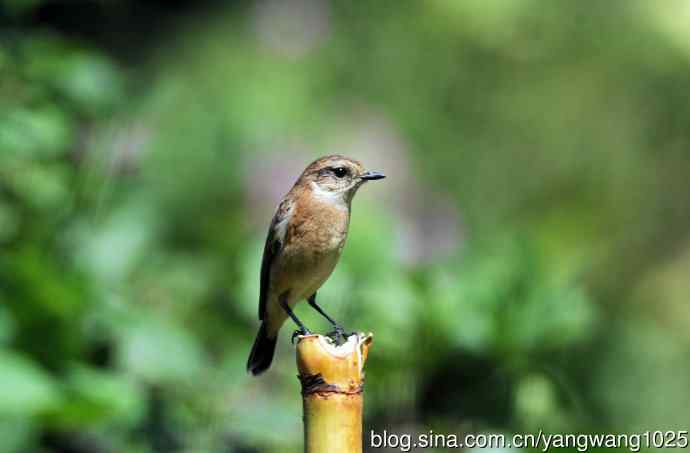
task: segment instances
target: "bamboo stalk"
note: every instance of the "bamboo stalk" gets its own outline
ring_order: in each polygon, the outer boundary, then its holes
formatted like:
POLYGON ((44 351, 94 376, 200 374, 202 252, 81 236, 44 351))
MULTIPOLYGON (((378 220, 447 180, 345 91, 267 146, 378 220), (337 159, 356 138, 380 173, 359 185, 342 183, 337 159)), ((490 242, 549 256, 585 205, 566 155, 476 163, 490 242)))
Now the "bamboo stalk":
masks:
POLYGON ((299 372, 298 376, 302 385, 305 453, 362 453, 362 419, 364 374, 363 370, 373 336, 369 334, 352 334, 343 345, 336 346, 330 338, 319 335, 300 336, 297 346, 297 364, 299 372))

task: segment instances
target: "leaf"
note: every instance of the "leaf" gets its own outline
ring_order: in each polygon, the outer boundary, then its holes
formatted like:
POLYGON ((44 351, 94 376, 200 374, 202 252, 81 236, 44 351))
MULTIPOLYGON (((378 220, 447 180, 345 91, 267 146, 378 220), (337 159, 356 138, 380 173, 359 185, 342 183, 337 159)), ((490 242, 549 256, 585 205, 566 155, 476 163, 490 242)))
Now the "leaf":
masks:
POLYGON ((192 378, 200 371, 204 362, 201 348, 190 332, 171 323, 143 315, 141 319, 122 331, 120 361, 125 368, 140 378, 150 383, 169 382, 192 378))
POLYGON ((65 390, 69 398, 56 414, 56 418, 59 423, 68 426, 84 426, 119 420, 134 423, 142 417, 145 411, 145 398, 142 392, 129 377, 113 372, 96 369, 79 364, 75 364, 71 368, 67 377, 65 390))
MULTIPOLYGON (((0 303, 0 343, 5 343, 11 339, 14 335, 16 330, 15 322, 10 313, 7 307, 2 303, 0 303)), ((0 302, 4 302, 1 297, 0 295, 0 302)))
POLYGON ((64 112, 53 106, 42 106, 31 109, 22 107, 0 112, 0 148, 5 153, 11 153, 22 156, 34 158, 43 157, 54 157, 67 152, 74 139, 74 133, 72 121, 64 112))
POLYGON ((10 239, 16 234, 19 228, 20 219, 18 214, 11 204, 0 201, 0 242, 8 241, 10 239))
POLYGON ((68 56, 60 66, 53 80, 56 86, 80 111, 91 114, 105 113, 121 99, 122 93, 122 82, 119 72, 113 63, 105 57, 96 54, 85 52, 79 52, 68 56))
POLYGON ((17 416, 19 417, 0 417, 0 450, 4 453, 17 453, 30 451, 34 451, 30 446, 36 435, 36 424, 27 417, 17 416))
POLYGON ((53 378, 32 362, 23 356, 8 350, 0 350, 0 415, 6 416, 25 415, 35 415, 56 408, 60 401, 60 393, 53 378))

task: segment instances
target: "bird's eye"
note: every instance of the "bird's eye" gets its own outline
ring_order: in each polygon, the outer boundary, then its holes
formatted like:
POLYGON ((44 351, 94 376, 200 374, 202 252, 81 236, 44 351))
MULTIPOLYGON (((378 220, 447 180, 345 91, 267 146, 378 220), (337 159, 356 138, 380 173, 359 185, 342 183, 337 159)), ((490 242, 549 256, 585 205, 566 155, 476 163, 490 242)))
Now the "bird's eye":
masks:
POLYGON ((341 178, 345 177, 347 175, 348 171, 346 168, 342 167, 337 167, 333 169, 333 173, 336 177, 341 178))

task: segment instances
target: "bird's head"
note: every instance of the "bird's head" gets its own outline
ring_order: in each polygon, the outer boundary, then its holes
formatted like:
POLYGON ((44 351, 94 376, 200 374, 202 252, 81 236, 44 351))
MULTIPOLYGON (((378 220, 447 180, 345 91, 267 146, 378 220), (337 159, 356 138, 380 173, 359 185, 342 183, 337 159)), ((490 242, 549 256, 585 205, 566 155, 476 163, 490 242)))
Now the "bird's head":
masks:
POLYGON ((368 181, 386 178, 384 174, 378 171, 367 171, 359 161, 340 155, 332 155, 320 158, 309 165, 302 174, 298 183, 307 186, 318 195, 335 198, 340 198, 349 201, 360 186, 368 181))

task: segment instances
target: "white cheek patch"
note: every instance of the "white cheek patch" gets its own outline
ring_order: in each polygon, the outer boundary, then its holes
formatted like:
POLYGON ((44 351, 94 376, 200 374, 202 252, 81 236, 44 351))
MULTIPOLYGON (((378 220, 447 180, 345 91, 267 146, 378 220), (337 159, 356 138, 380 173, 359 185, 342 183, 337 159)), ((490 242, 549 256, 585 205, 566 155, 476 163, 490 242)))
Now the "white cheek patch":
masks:
POLYGON ((342 200, 344 192, 334 192, 326 190, 320 187, 317 183, 313 181, 310 183, 314 194, 317 198, 332 202, 342 200))

